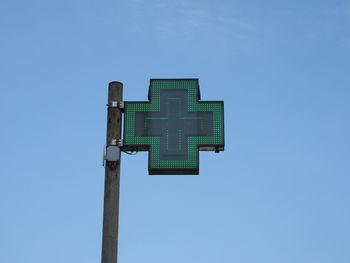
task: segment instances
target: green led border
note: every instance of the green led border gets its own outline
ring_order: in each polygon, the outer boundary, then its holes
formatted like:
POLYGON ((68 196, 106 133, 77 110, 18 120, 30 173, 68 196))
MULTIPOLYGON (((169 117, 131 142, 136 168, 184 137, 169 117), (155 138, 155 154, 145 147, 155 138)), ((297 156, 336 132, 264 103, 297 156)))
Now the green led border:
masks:
POLYGON ((198 170, 198 151, 196 146, 219 146, 223 148, 224 144, 223 105, 223 101, 210 101, 202 102, 197 100, 198 96, 198 79, 178 80, 162 80, 152 79, 150 87, 150 102, 125 102, 124 145, 125 148, 137 150, 147 150, 149 147, 149 169, 173 169, 177 170, 182 169, 198 170), (135 136, 135 118, 136 112, 160 112, 160 91, 168 89, 188 89, 188 112, 194 112, 199 111, 203 112, 208 111, 213 112, 213 136, 188 136, 188 160, 160 160, 160 136, 135 136))

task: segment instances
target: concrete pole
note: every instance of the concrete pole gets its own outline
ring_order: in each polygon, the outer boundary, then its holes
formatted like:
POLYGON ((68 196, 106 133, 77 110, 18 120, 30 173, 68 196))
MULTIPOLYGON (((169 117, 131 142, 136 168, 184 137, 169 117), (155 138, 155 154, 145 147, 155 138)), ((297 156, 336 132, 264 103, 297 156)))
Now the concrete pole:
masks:
MULTIPOLYGON (((104 203, 103 226, 102 249, 102 263, 117 263, 118 245, 118 232, 119 210, 120 175, 120 162, 112 165, 106 161, 105 170, 105 182, 104 203)), ((112 139, 121 139, 122 111, 121 109, 114 107, 108 107, 107 122, 107 139, 106 143, 107 147, 111 145, 112 139)), ((120 82, 109 82, 108 99, 108 105, 111 105, 113 101, 122 101, 123 97, 123 84, 120 82)))

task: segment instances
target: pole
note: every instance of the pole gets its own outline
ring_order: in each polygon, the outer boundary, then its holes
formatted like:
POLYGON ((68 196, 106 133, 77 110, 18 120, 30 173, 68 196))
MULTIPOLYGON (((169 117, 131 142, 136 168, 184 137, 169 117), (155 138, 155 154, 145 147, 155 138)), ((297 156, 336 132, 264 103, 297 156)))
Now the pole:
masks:
MULTIPOLYGON (((119 162, 112 165, 106 161, 105 170, 105 182, 104 203, 103 226, 102 249, 102 263, 117 263, 118 245, 118 231, 119 209, 120 176, 120 159, 119 162)), ((121 137, 122 109, 115 107, 108 107, 107 120, 107 136, 106 143, 107 147, 111 145, 113 139, 119 140, 121 137)), ((109 82, 108 97, 108 105, 112 105, 112 101, 122 101, 123 93, 123 84, 120 82, 109 82)))

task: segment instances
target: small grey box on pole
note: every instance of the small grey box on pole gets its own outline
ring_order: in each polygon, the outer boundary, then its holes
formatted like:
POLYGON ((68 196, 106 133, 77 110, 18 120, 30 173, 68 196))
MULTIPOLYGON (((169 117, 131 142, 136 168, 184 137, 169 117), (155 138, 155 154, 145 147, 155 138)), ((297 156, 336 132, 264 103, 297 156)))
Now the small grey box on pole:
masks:
MULTIPOLYGON (((118 232, 119 210, 120 177, 120 155, 119 160, 111 162, 107 160, 105 167, 105 181, 104 202, 103 225, 102 250, 102 256, 101 263, 117 263, 118 247, 118 232)), ((106 143, 107 150, 109 146, 115 145, 115 142, 121 139, 122 113, 122 109, 119 107, 110 107, 113 103, 122 101, 123 97, 123 84, 120 82, 109 82, 108 97, 107 130, 106 143)))

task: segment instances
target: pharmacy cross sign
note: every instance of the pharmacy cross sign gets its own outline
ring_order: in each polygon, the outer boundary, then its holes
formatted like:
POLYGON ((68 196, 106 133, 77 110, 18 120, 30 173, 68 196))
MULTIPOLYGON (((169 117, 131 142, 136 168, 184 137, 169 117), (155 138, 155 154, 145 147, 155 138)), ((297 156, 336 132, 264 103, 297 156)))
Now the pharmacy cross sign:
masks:
POLYGON ((224 150, 224 105, 223 101, 200 101, 200 96, 198 79, 151 79, 149 91, 149 102, 125 102, 124 111, 125 115, 124 124, 124 144, 123 149, 127 151, 149 151, 149 174, 199 174, 199 151, 220 151, 224 150))

